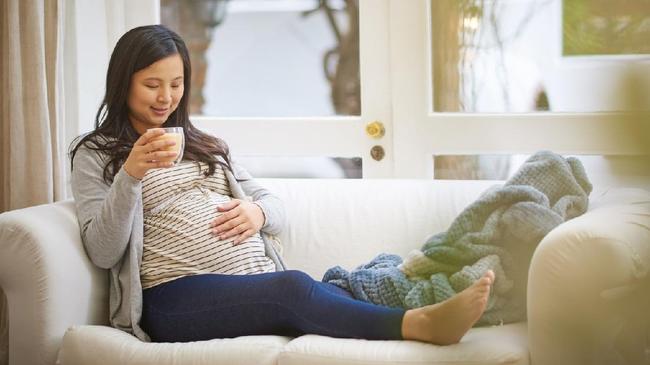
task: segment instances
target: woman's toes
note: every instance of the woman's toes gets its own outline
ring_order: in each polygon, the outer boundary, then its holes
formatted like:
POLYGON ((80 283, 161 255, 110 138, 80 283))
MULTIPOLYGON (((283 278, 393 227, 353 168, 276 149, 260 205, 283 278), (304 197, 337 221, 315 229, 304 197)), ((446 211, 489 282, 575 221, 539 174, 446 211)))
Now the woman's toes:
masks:
POLYGON ((488 270, 485 275, 485 277, 489 278, 489 280, 490 284, 494 282, 495 278, 495 275, 493 271, 492 270, 488 270))

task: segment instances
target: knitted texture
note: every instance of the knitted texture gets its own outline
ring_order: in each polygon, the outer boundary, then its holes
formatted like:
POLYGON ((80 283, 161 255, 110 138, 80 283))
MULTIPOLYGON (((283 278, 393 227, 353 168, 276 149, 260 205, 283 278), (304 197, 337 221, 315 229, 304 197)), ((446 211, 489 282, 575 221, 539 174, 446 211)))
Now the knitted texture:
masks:
POLYGON ((441 302, 468 287, 489 270, 494 270, 495 280, 486 311, 477 324, 497 324, 519 321, 525 319, 525 303, 528 267, 534 250, 544 236, 558 225, 585 212, 592 187, 580 161, 574 158, 566 158, 548 151, 540 151, 529 158, 504 185, 490 188, 456 217, 447 231, 436 234, 427 239, 421 249, 410 252, 404 259, 396 255, 381 254, 370 262, 349 272, 337 266, 330 269, 325 273, 323 281, 332 283, 350 291, 356 299, 392 307, 413 308, 441 302))

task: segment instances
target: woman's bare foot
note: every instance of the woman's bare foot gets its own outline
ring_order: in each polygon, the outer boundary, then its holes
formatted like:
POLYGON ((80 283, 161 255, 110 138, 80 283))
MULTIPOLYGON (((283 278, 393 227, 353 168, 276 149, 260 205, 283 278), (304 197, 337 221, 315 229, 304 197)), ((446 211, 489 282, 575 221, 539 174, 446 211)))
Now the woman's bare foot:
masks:
POLYGON ((478 320, 485 310, 491 286, 494 280, 494 274, 490 269, 483 277, 461 292, 442 302, 427 306, 406 311, 402 325, 402 335, 404 339, 423 341, 438 345, 446 345, 458 343, 464 335, 478 320))

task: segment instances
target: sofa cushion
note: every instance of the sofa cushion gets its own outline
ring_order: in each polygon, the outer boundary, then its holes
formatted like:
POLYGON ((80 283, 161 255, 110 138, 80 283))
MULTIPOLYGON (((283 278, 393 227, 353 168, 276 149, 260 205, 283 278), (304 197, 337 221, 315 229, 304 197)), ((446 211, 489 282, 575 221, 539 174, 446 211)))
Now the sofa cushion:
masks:
POLYGON ((458 345, 438 346, 412 341, 372 341, 352 339, 342 339, 313 335, 302 336, 293 340, 284 348, 279 357, 278 365, 325 365, 348 364, 360 365, 415 364, 430 365, 439 364, 470 365, 490 364, 529 365, 529 353, 527 343, 527 327, 525 323, 516 323, 500 326, 476 328, 470 330, 458 345))
POLYGON ((346 269, 352 269, 371 260, 380 253, 396 254, 405 257, 410 251, 421 247, 430 235, 446 230, 457 214, 487 189, 500 182, 488 181, 463 181, 380 179, 361 180, 357 179, 259 179, 260 184, 268 188, 284 202, 288 219, 287 228, 279 235, 283 246, 283 257, 288 268, 305 271, 319 281, 328 268, 338 265, 346 269))
POLYGON ((284 345, 289 342, 289 338, 278 336, 248 336, 230 339, 218 339, 206 341, 183 343, 144 343, 135 337, 124 332, 107 326, 73 326, 66 332, 58 358, 58 364, 66 365, 89 364, 97 365, 152 364, 160 365, 169 364, 186 364, 201 365, 226 364, 230 365, 245 364, 253 365, 276 364, 277 357, 284 345))

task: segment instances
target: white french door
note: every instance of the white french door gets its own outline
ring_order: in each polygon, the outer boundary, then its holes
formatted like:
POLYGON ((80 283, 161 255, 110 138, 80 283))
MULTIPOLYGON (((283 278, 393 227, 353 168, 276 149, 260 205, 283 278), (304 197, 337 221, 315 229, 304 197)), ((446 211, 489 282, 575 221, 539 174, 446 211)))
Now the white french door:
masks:
MULTIPOLYGON (((433 155, 476 154, 528 154, 541 149, 548 149, 567 154, 619 155, 637 155, 647 151, 642 139, 629 133, 639 129, 634 119, 620 113, 551 112, 541 113, 495 113, 435 112, 432 101, 435 91, 432 85, 432 16, 430 0, 359 0, 359 56, 361 113, 357 116, 295 117, 191 117, 198 127, 226 139, 235 153, 241 155, 291 157, 361 157, 364 178, 433 178, 433 155), (379 139, 366 134, 366 124, 379 120, 385 127, 385 135, 379 139), (373 159, 370 151, 376 145, 384 149, 384 157, 379 160, 373 159)), ((159 0, 146 0, 125 19, 121 10, 127 3, 102 0, 87 1, 70 1, 67 39, 74 40, 66 43, 67 97, 70 119, 79 123, 69 128, 70 138, 91 129, 96 106, 99 102, 108 57, 117 36, 133 26, 153 22, 161 17, 159 0), (103 26, 89 28, 83 22, 86 15, 103 26), (89 65, 85 74, 78 68, 78 64, 89 65), (106 14, 93 12, 97 8, 107 8, 106 14), (80 52, 100 47, 97 52, 80 52)), ((549 52, 547 63, 556 72, 549 82, 567 90, 580 83, 563 80, 586 69, 605 77, 622 64, 619 59, 600 61, 569 60, 558 48, 549 52)), ((548 25, 547 32, 560 43, 562 27, 557 23, 548 25)), ((495 0, 504 3, 522 3, 514 0, 495 0)), ((646 74, 650 75, 650 64, 645 61, 646 74)), ((550 0, 542 2, 560 4, 562 0, 550 0)), ((561 9, 555 4, 556 20, 561 9)), ((579 95, 585 90, 572 93, 579 95)))
MULTIPOLYGON (((643 140, 633 133, 639 130, 638 118, 620 113, 459 113, 442 113, 433 111, 431 16, 431 0, 390 0, 389 6, 390 22, 390 63, 393 116, 393 145, 394 165, 393 176, 405 178, 433 178, 433 155, 442 154, 457 155, 476 154, 529 154, 542 149, 546 149, 565 154, 622 155, 638 155, 644 152, 643 140)), ((559 53, 548 55, 552 66, 559 70, 570 66, 563 65, 559 53)), ((549 29, 559 41, 561 30, 559 26, 549 29)), ((585 62, 582 67, 594 67, 592 63, 585 62)), ((550 11, 560 11, 556 8, 550 11)))
POLYGON ((361 106, 361 116, 300 117, 274 118, 258 117, 252 118, 196 116, 191 119, 201 129, 222 137, 238 155, 293 157, 362 157, 363 178, 394 177, 393 139, 389 53, 389 0, 360 0, 359 5, 360 92, 361 106), (380 121, 385 127, 385 136, 378 138, 370 137, 366 132, 366 125, 374 121, 380 121), (370 151, 375 146, 381 146, 385 153, 382 159, 376 160, 371 157, 370 151))

